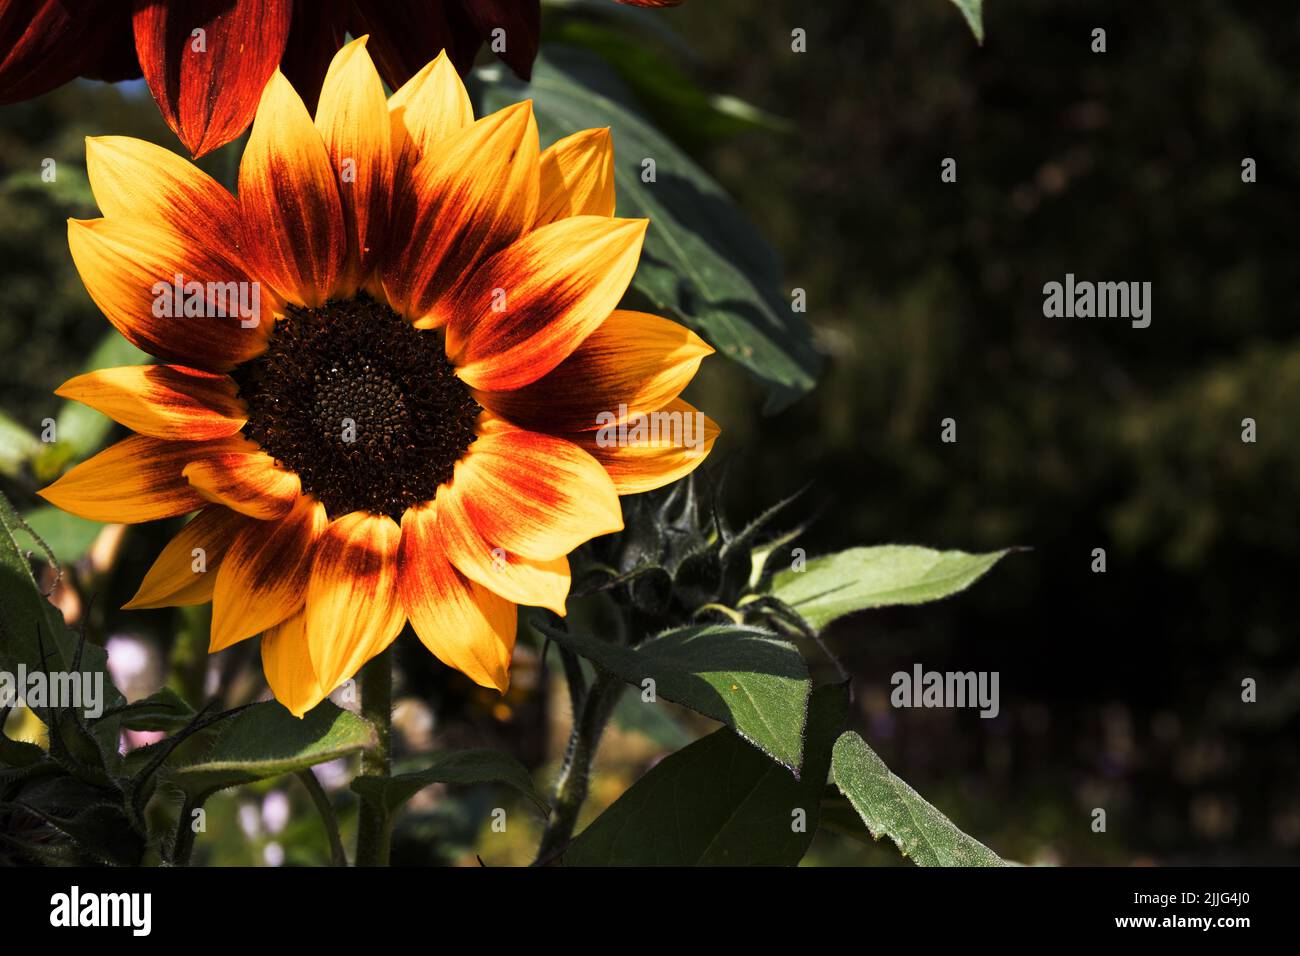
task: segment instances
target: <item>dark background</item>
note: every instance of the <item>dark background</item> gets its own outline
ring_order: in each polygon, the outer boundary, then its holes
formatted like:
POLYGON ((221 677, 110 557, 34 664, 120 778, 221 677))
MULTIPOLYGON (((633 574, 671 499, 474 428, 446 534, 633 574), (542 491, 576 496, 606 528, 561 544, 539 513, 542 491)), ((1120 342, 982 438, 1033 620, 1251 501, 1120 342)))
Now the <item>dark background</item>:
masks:
MULTIPOLYGON (((1296 575, 1300 522, 1294 414, 1300 403, 1300 273, 1293 224, 1300 200, 1300 13, 1293 1, 1103 3, 989 0, 982 49, 946 0, 803 1, 693 0, 661 15, 696 52, 676 64, 703 90, 736 96, 790 123, 787 132, 669 129, 720 180, 784 257, 788 288, 803 287, 827 369, 816 390, 776 416, 760 416, 761 391, 737 369, 711 358, 689 397, 723 425, 732 517, 745 518, 812 480, 803 508, 822 514, 800 543, 814 554, 862 544, 909 543, 977 551, 1024 545, 969 591, 938 605, 859 615, 831 626, 829 642, 857 678, 858 727, 895 772, 1003 856, 1030 863, 1280 863, 1300 859, 1296 575), (899 711, 888 706, 889 674, 921 662, 927 669, 1000 671, 1002 715, 987 721, 970 711, 899 711), (1152 282, 1153 325, 1135 330, 1123 319, 1044 319, 1041 286, 1073 272, 1079 279, 1152 282), (940 183, 943 158, 958 159, 958 183, 940 183), (958 443, 940 443, 940 421, 957 419, 958 443), (807 30, 808 53, 790 52, 791 28, 807 30), (1242 158, 1257 160, 1258 182, 1241 183, 1242 158), (1107 29, 1107 53, 1090 52, 1093 28, 1107 29), (1258 703, 1240 701, 1245 677, 1258 681, 1258 703), (1257 420, 1258 442, 1241 442, 1244 417, 1257 420), (1093 807, 1107 810, 1107 832, 1091 832, 1093 807), (1107 550, 1107 573, 1089 570, 1097 547, 1107 550)), ((95 214, 84 180, 83 134, 123 133, 175 145, 146 93, 80 83, 36 102, 0 109, 0 410, 28 424, 59 408, 50 390, 78 369, 106 329, 71 267, 62 219, 95 214), (69 171, 55 191, 38 182, 44 156, 69 171)), ((820 836, 811 862, 893 862, 893 851, 820 836)), ((133 530, 134 581, 166 535, 133 530)), ((466 693, 455 705, 480 722, 502 717, 466 693)), ((507 741, 538 736, 518 721, 500 731, 507 741)), ((220 177, 231 160, 224 149, 203 164, 220 177)), ((30 506, 30 489, 9 481, 4 488, 30 506)))

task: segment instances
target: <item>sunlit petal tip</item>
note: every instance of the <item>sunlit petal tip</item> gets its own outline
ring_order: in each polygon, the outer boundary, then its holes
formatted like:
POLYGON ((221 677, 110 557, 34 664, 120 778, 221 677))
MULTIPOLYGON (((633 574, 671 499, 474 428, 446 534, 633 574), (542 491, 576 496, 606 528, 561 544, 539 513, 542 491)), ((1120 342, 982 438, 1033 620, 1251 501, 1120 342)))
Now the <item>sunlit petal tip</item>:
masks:
POLYGON ((305 629, 305 611, 300 610, 279 624, 267 630, 261 640, 261 653, 264 675, 273 694, 295 717, 301 719, 327 696, 313 668, 308 650, 305 629))
POLYGON ((509 670, 516 636, 517 614, 514 603, 461 574, 449 561, 439 537, 435 503, 408 509, 403 516, 401 543, 399 551, 399 591, 404 609, 419 639, 440 661, 464 673, 478 684, 504 693, 509 686, 509 670))
POLYGON ((578 215, 614 216, 616 204, 612 140, 608 128, 585 130, 559 140, 542 152, 540 159, 541 194, 536 226, 541 226, 560 219, 578 215))

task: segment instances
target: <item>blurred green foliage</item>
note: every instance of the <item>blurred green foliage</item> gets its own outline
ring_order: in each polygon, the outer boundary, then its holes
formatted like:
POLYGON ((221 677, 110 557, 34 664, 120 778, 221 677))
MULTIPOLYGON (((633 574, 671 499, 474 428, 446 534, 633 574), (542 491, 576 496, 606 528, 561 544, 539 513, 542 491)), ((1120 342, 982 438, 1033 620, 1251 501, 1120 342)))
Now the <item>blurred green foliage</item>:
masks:
POLYGON ((1292 223, 1300 196, 1300 20, 1292 3, 1027 3, 986 5, 983 49, 942 4, 713 1, 672 11, 672 23, 697 50, 701 81, 798 123, 795 139, 746 133, 703 158, 783 254, 789 287, 807 289, 810 317, 831 360, 818 389, 789 411, 769 420, 752 415, 753 389, 719 363, 707 364, 694 400, 719 421, 734 461, 736 512, 752 512, 812 478, 828 512, 802 543, 813 553, 867 543, 906 542, 976 551, 1023 544, 1035 549, 959 600, 918 610, 861 615, 832 627, 832 644, 863 682, 859 702, 867 739, 895 772, 1006 857, 1074 862, 1292 860, 1300 850, 1300 760, 1294 747, 1300 704, 1293 585, 1300 535, 1300 447, 1293 441, 1300 362, 1300 281, 1292 223), (998 721, 888 707, 888 675, 918 660, 935 669, 1000 669, 1005 713, 998 721), (1123 321, 1044 319, 1041 286, 1069 272, 1092 279, 1152 281, 1155 321, 1143 331, 1123 321), (1109 807, 1109 834, 1092 834, 1088 813, 1109 807), (1260 704, 1240 703, 1240 680, 1258 680, 1260 704), (807 29, 808 53, 790 53, 791 27, 807 29), (958 444, 939 442, 943 418, 958 420, 958 444), (1108 53, 1089 51, 1094 27, 1108 29, 1108 53), (939 181, 943 158, 958 160, 958 183, 939 181), (1091 573, 1091 551, 1106 548, 1108 573, 1091 573), (1242 158, 1257 160, 1258 183, 1241 182, 1242 158), (1257 420, 1257 443, 1240 441, 1245 417, 1257 420))

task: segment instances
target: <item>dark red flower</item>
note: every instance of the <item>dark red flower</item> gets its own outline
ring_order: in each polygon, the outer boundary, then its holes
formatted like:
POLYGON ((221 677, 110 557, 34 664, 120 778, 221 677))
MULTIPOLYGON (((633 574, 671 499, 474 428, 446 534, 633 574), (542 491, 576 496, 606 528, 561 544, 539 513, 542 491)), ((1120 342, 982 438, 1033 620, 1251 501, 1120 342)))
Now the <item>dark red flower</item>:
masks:
POLYGON ((467 72, 485 41, 521 77, 528 78, 538 47, 540 0, 0 0, 0 103, 10 103, 40 95, 79 76, 116 81, 143 74, 167 122, 194 156, 200 156, 236 138, 251 122, 263 88, 278 64, 312 109, 331 58, 342 45, 345 34, 370 35, 369 48, 384 80, 395 90, 445 48, 460 73, 467 72))

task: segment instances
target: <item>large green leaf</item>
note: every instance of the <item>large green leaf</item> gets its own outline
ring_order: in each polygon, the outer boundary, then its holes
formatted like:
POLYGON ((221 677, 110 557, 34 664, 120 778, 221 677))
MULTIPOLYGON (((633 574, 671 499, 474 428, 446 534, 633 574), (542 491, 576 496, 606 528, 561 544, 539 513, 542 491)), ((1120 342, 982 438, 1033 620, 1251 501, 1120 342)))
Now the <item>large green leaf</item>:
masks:
MULTIPOLYGON (((644 34, 630 30, 619 30, 585 20, 562 21, 547 29, 548 38, 565 45, 581 47, 598 54, 617 71, 619 78, 635 96, 636 103, 659 129, 692 152, 754 130, 788 135, 794 132, 792 124, 735 97, 711 93, 702 88, 689 73, 678 66, 675 58, 646 41, 644 34)), ((602 7, 619 7, 600 0, 602 7)))
POLYGON ((983 44, 984 40, 984 30, 982 16, 982 8, 983 0, 950 0, 962 13, 975 36, 978 43, 983 44))
POLYGON ((783 570, 773 577, 768 592, 795 608, 816 630, 853 611, 891 605, 911 605, 932 602, 962 591, 992 568, 1009 550, 974 554, 957 551, 939 551, 917 546, 885 545, 855 548, 809 560, 803 571, 783 570))
POLYGON ((888 836, 905 856, 922 866, 1001 866, 1006 864, 995 853, 957 828, 948 818, 921 797, 907 784, 891 772, 858 734, 847 731, 836 741, 833 749, 832 774, 835 783, 853 805, 874 837, 888 836))
POLYGON ((797 775, 802 764, 804 727, 811 684, 805 663, 795 646, 758 628, 728 625, 707 625, 668 631, 633 648, 613 644, 585 635, 543 627, 543 631, 558 644, 592 661, 600 668, 641 689, 646 678, 655 681, 655 694, 728 725, 737 733, 797 775))
POLYGON ((50 505, 41 505, 23 514, 24 521, 48 546, 59 563, 63 565, 75 563, 86 554, 105 524, 76 516, 50 505))
POLYGON ((562 25, 575 15, 591 21, 604 21, 622 28, 628 35, 640 37, 642 41, 653 40, 677 54, 693 58, 698 57, 681 36, 667 25, 661 11, 654 11, 602 0, 543 0, 544 6, 550 8, 543 18, 543 37, 548 40, 556 24, 562 25))
MULTIPOLYGON (((28 672, 77 672, 93 682, 102 681, 103 707, 107 713, 125 702, 107 674, 107 656, 103 648, 82 639, 66 623, 61 612, 46 599, 32 570, 28 554, 45 550, 25 526, 6 497, 0 494, 0 668, 14 674, 22 664, 28 672)), ((95 722, 92 732, 104 752, 111 756, 117 753, 118 722, 106 717, 95 722)), ((43 722, 50 724, 48 708, 33 708, 43 722)), ((47 551, 44 556, 53 564, 53 558, 47 551)))
POLYGON ((301 719, 296 718, 277 701, 255 704, 228 720, 207 754, 198 761, 175 768, 167 773, 167 782, 183 791, 194 804, 201 804, 212 794, 223 789, 292 773, 356 752, 374 743, 374 729, 365 720, 326 701, 320 704, 301 719))
POLYGON ((630 865, 796 865, 807 850, 818 823, 820 803, 828 774, 831 744, 843 728, 847 706, 847 685, 820 687, 811 696, 807 753, 803 778, 797 781, 779 766, 724 728, 663 759, 639 780, 575 839, 563 856, 564 865, 591 866, 630 865))
POLYGON ((551 48, 536 61, 531 83, 522 83, 496 64, 477 70, 472 87, 481 114, 523 99, 533 99, 543 146, 584 128, 610 127, 615 149, 615 173, 619 216, 649 218, 651 223, 633 287, 653 308, 689 324, 722 353, 746 368, 768 387, 768 408, 779 408, 811 389, 821 363, 803 315, 794 313, 782 291, 780 267, 775 255, 718 184, 673 143, 649 124, 632 104, 632 98, 613 70, 598 57, 581 50, 551 48), (655 160, 656 182, 642 182, 644 159, 655 160))
POLYGON ((421 790, 434 784, 475 784, 496 783, 511 786, 527 797, 545 814, 549 814, 549 806, 536 790, 528 770, 512 756, 492 749, 473 749, 460 751, 444 751, 433 755, 431 764, 425 769, 384 778, 363 776, 352 780, 351 789, 363 797, 380 802, 390 814, 421 790))

